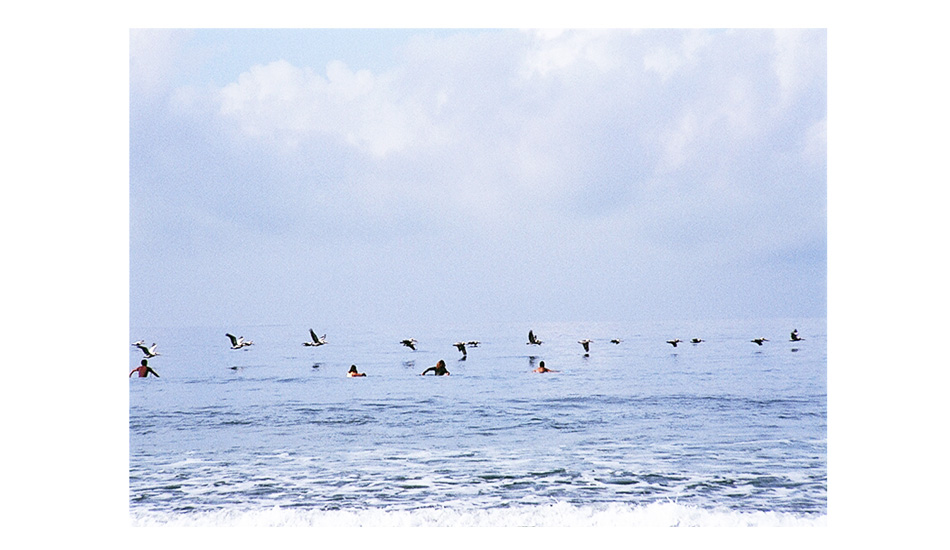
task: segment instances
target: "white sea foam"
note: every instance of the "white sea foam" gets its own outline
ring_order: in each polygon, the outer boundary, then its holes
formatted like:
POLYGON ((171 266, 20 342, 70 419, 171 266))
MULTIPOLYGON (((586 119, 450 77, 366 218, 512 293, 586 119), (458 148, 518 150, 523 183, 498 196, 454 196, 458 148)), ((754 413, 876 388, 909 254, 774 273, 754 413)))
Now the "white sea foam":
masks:
POLYGON ((711 510, 669 502, 636 506, 619 504, 575 506, 565 503, 480 510, 460 510, 448 508, 426 508, 411 510, 384 509, 342 510, 306 510, 275 507, 263 510, 247 511, 226 510, 211 512, 185 513, 133 512, 132 525, 140 527, 158 526, 193 527, 225 526, 234 527, 678 527, 825 527, 826 515, 800 515, 776 512, 741 512, 726 510, 711 510))

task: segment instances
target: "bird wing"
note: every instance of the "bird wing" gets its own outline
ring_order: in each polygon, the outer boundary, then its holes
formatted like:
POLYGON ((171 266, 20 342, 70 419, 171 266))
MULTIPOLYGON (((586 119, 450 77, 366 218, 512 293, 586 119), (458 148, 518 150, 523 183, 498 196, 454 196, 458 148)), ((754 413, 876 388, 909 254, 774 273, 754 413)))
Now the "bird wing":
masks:
POLYGON ((232 346, 237 346, 238 342, 236 337, 230 333, 226 333, 226 335, 230 340, 232 344, 232 346))
POLYGON ((314 342, 319 342, 319 339, 311 327, 310 332, 310 334, 314 342))

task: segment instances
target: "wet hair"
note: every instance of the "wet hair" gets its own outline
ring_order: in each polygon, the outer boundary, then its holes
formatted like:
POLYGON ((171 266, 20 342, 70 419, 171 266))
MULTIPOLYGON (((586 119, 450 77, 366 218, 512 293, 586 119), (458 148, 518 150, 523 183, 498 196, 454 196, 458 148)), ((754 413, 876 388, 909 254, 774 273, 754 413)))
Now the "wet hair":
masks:
POLYGON ((443 359, 442 361, 441 358, 438 362, 437 366, 445 368, 446 364, 443 359))
POLYGON ((357 367, 355 365, 351 365, 351 366, 348 372, 357 372, 357 367))
POLYGON ((147 359, 142 359, 141 361, 141 365, 143 366, 147 366, 147 359))
POLYGON ((545 365, 544 361, 540 361, 539 365, 542 369, 543 367, 544 369, 545 365))

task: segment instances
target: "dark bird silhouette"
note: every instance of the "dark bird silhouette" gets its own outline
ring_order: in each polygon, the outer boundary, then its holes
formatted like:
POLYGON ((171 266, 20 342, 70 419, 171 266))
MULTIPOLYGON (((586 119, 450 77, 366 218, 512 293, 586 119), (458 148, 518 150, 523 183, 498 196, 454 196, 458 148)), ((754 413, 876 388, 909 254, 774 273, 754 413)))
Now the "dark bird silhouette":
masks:
POLYGON ((614 344, 619 344, 623 341, 621 339, 617 338, 613 339, 611 339, 610 342, 614 344))
POLYGON ((699 338, 692 338, 691 341, 691 343, 696 344, 704 342, 705 341, 699 338))
POLYGON ((756 338, 750 341, 754 343, 755 343, 760 346, 762 346, 764 342, 769 341, 765 338, 759 337, 761 338, 756 338))
POLYGON ((326 333, 322 336, 318 337, 314 331, 310 328, 310 334, 313 341, 305 342, 301 345, 308 346, 320 346, 326 344, 326 333))
POLYGON ((682 342, 681 341, 680 339, 673 339, 675 340, 670 340, 666 342, 670 344, 674 347, 677 347, 678 343, 682 342))
POLYGON ((151 347, 147 347, 140 341, 133 344, 141 350, 144 354, 146 358, 151 358, 161 354, 155 352, 157 344, 153 343, 151 347))
POLYGON ((790 337, 790 341, 800 341, 805 340, 799 336, 797 329, 794 329, 791 333, 790 337))
POLYGON ((527 345, 541 345, 543 342, 535 336, 532 330, 529 330, 528 339, 527 345))
POLYGON ((466 346, 467 345, 463 342, 457 342, 453 344, 465 357, 467 355, 466 346))
POLYGON ((416 349, 415 345, 417 342, 415 339, 411 338, 407 339, 405 339, 400 342, 403 345, 415 351, 416 349))
POLYGON ((467 344, 468 346, 473 347, 479 347, 477 346, 481 343, 478 341, 472 340, 474 341, 468 341, 467 344))
POLYGON ((248 346, 253 345, 253 341, 246 341, 243 336, 239 337, 236 337, 230 333, 226 333, 226 336, 230 339, 231 343, 231 349, 239 349, 248 346))
POLYGON ((592 341, 588 339, 584 339, 577 342, 583 346, 585 352, 589 352, 589 346, 591 342, 592 341))

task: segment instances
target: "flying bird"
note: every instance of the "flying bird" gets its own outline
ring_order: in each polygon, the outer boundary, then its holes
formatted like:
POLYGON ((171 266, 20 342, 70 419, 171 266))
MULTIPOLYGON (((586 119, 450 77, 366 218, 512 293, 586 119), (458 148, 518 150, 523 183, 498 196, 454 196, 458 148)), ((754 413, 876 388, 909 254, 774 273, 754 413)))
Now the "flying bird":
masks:
POLYGON ((311 327, 310 333, 312 340, 311 342, 305 342, 301 345, 308 346, 320 346, 326 344, 326 334, 318 337, 311 327))
POLYGON ((232 345, 230 349, 239 349, 248 346, 253 345, 253 341, 245 340, 243 336, 237 337, 227 332, 226 335, 230 340, 232 345))
POLYGON ((791 333, 790 337, 790 341, 800 341, 805 340, 799 336, 797 329, 794 329, 791 333))
POLYGON ((481 343, 478 341, 474 340, 472 341, 468 341, 467 344, 468 346, 473 347, 479 347, 477 346, 481 343))
POLYGON ((618 338, 615 338, 610 340, 610 342, 614 344, 619 344, 623 341, 622 340, 618 338))
POLYGON ((416 349, 415 344, 418 342, 413 338, 408 338, 410 339, 405 339, 400 342, 403 345, 415 351, 416 349))
POLYGON ((678 343, 682 342, 681 340, 677 338, 677 339, 667 341, 667 343, 671 344, 673 347, 677 347, 678 343))
POLYGON ((691 341, 691 343, 696 344, 704 342, 704 340, 699 338, 692 338, 691 341))
POLYGON ((592 341, 588 339, 584 339, 577 342, 583 346, 585 352, 589 352, 589 346, 591 342, 592 341))
POLYGON ((537 338, 534 334, 532 330, 529 330, 528 339, 527 345, 541 345, 543 342, 537 338))
POLYGON ((769 341, 765 338, 759 337, 761 338, 757 338, 750 341, 753 342, 760 346, 762 346, 764 342, 769 341))
POLYGON ((146 358, 151 358, 156 356, 160 354, 155 351, 157 344, 153 343, 151 347, 146 347, 141 341, 133 344, 141 350, 144 354, 146 358))
POLYGON ((465 357, 467 354, 466 347, 466 343, 464 342, 457 342, 453 344, 465 357))

